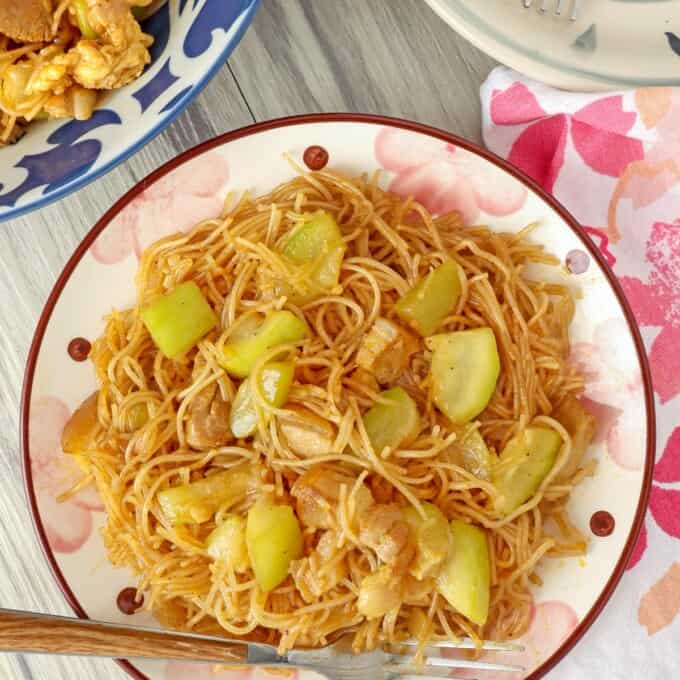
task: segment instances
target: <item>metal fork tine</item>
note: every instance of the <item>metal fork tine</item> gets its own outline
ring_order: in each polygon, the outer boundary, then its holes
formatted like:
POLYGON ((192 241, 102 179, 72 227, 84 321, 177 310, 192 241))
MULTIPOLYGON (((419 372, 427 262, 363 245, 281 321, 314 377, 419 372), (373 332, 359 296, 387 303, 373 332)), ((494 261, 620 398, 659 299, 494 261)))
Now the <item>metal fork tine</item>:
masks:
MULTIPOLYGON (((554 4, 554 14, 560 17, 565 6, 570 2, 572 7, 569 17, 570 21, 575 21, 579 10, 580 0, 551 0, 554 4)), ((547 12, 549 0, 539 0, 538 9, 541 14, 545 14, 547 12)), ((534 6, 534 0, 521 0, 524 9, 528 9, 534 6)))
POLYGON ((477 670, 486 670, 518 672, 525 671, 524 667, 521 666, 476 660, 472 660, 456 658, 428 658, 426 663, 422 667, 411 663, 400 663, 399 660, 411 660, 411 657, 404 657, 394 656, 393 659, 398 663, 387 663, 384 667, 385 671, 402 675, 410 674, 415 675, 425 675, 432 674, 439 675, 442 668, 452 669, 461 668, 469 668, 477 670))
MULTIPOLYGON (((519 652, 525 651, 522 645, 514 643, 489 641, 483 640, 481 645, 469 638, 462 638, 456 642, 449 640, 433 641, 428 643, 425 649, 439 648, 456 649, 480 649, 486 651, 496 651, 519 652)), ((408 639, 390 646, 397 649, 401 646, 416 647, 421 643, 417 640, 413 639, 408 639)))
POLYGON ((574 0, 573 6, 572 8, 572 12, 570 16, 570 21, 576 21, 577 15, 579 8, 580 0, 574 0))

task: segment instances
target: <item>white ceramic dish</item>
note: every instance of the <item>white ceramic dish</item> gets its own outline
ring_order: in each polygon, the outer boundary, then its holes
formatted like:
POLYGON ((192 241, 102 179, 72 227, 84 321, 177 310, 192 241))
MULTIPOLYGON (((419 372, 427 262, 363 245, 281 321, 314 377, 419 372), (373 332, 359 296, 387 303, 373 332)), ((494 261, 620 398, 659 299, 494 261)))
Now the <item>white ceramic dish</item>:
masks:
MULTIPOLYGON (((561 17, 539 11, 542 2, 535 0, 531 9, 524 9, 520 0, 425 0, 452 27, 476 46, 501 62, 531 77, 557 87, 576 90, 599 90, 641 86, 680 85, 680 3, 666 0, 581 0, 577 20, 571 23, 568 18, 573 0, 563 0, 564 11, 561 17)), ((546 7, 554 7, 556 0, 547 0, 546 7)))
MULTIPOLYGON (((610 414, 589 454, 599 459, 596 476, 586 479, 573 494, 570 513, 578 526, 592 539, 586 559, 547 560, 541 571, 545 585, 534 590, 535 612, 523 657, 531 678, 540 677, 568 651, 588 628, 612 592, 630 556, 645 510, 654 452, 653 404, 641 340, 617 282, 582 230, 560 206, 503 161, 447 133, 393 119, 338 114, 291 118, 252 126, 223 136, 185 153, 145 179, 110 209, 83 241, 66 266, 46 304, 29 355, 22 404, 22 438, 27 494, 46 556, 66 597, 78 615, 114 621, 154 623, 146 613, 127 618, 115 605, 120 589, 135 584, 131 573, 109 566, 98 528, 105 521, 94 490, 85 490, 64 504, 56 504, 55 495, 69 485, 74 473, 59 448, 61 431, 72 410, 97 387, 90 363, 73 361, 74 338, 94 339, 103 329, 102 317, 111 309, 132 306, 135 297, 134 278, 140 253, 148 243, 217 213, 226 191, 248 189, 259 194, 292 177, 292 169, 283 156, 286 151, 299 160, 310 145, 320 145, 329 153, 331 167, 352 174, 384 168, 383 182, 395 191, 413 194, 434 211, 459 209, 467 220, 515 232, 533 220, 541 223, 532 236, 564 260, 579 261, 581 274, 571 274, 566 266, 553 275, 583 293, 571 331, 575 354, 592 379, 587 391, 592 407, 610 414)), ((132 673, 157 680, 216 678, 205 671, 169 664, 136 662, 125 667, 132 673)))

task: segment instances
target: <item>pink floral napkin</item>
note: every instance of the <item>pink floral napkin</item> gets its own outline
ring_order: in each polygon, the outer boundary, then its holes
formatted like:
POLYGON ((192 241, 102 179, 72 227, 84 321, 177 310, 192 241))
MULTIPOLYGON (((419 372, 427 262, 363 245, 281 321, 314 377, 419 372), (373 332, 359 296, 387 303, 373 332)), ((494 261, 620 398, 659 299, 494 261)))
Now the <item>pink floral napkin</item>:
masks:
POLYGON ((677 652, 680 635, 680 299, 680 88, 650 88, 603 94, 568 93, 550 88, 504 67, 495 68, 482 87, 483 135, 487 147, 524 171, 562 202, 585 228, 619 278, 638 320, 649 356, 656 400, 658 451, 649 511, 637 547, 619 588, 591 631, 549 677, 559 679, 586 678, 646 678, 653 680, 680 677, 680 657, 677 652))

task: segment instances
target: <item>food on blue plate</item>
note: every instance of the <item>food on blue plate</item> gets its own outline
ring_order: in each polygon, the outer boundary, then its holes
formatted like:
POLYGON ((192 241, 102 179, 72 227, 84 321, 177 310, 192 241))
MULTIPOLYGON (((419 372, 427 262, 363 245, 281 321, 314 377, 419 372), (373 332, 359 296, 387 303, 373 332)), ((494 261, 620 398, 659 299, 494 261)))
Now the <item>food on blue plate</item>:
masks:
POLYGON ((84 121, 92 115, 102 92, 122 87, 137 78, 150 60, 149 47, 154 39, 143 32, 132 11, 150 5, 152 0, 0 0, 0 145, 17 141, 31 121, 46 118, 73 118, 84 121))
POLYGON ((529 585, 540 581, 536 568, 542 558, 585 552, 586 539, 570 524, 566 508, 572 487, 594 468, 585 453, 593 434, 593 420, 579 404, 584 380, 569 362, 568 328, 575 307, 568 289, 528 275, 530 263, 559 264, 526 236, 464 226, 454 213, 433 218, 417 203, 380 190, 374 178, 348 178, 327 170, 299 176, 259 198, 246 196, 221 216, 149 246, 140 263, 135 307, 112 313, 91 352, 99 386, 64 430, 63 449, 74 456, 100 493, 108 516, 102 532, 112 563, 134 569, 148 605, 163 622, 181 628, 269 641, 286 650, 297 645, 321 645, 344 630, 352 633, 356 651, 408 637, 512 639, 527 630, 532 606, 529 585))

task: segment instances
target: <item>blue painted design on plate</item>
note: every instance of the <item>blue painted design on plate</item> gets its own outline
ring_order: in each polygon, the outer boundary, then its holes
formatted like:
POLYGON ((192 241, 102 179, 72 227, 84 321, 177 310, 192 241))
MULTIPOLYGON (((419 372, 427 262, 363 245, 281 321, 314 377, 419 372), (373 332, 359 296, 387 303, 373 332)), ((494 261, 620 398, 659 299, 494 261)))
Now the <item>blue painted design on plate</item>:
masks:
POLYGON ((217 29, 227 30, 244 10, 244 2, 233 0, 229 2, 206 2, 201 9, 185 37, 184 46, 184 53, 191 58, 195 58, 201 55, 209 48, 212 41, 212 32, 217 29))
MULTIPOLYGON (((53 133, 46 141, 56 146, 42 153, 24 156, 15 166, 25 168, 28 174, 21 184, 4 193, 0 193, 0 206, 13 206, 25 194, 38 187, 45 186, 48 192, 59 187, 66 182, 85 173, 94 163, 100 154, 102 145, 98 139, 91 139, 76 143, 82 136, 95 129, 105 125, 120 124, 122 119, 115 112, 105 109, 99 109, 86 121, 70 121, 53 133)), ((0 190, 4 187, 0 183, 0 190)))
POLYGON ((132 96, 140 103, 143 114, 155 100, 171 87, 180 78, 172 73, 170 66, 170 59, 167 59, 155 76, 136 92, 132 96))
POLYGON ((585 51, 591 52, 595 50, 597 46, 597 37, 596 26, 595 24, 591 24, 588 29, 579 35, 572 43, 572 47, 585 51))
POLYGON ((676 54, 680 56, 680 39, 675 33, 671 32, 666 32, 665 35, 668 41, 670 47, 676 54))
POLYGON ((179 104, 183 97, 185 97, 191 89, 190 85, 182 90, 176 95, 161 109, 160 113, 163 113, 172 109, 179 104))

